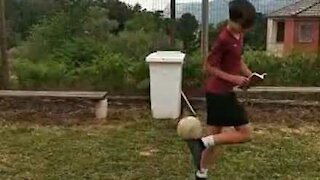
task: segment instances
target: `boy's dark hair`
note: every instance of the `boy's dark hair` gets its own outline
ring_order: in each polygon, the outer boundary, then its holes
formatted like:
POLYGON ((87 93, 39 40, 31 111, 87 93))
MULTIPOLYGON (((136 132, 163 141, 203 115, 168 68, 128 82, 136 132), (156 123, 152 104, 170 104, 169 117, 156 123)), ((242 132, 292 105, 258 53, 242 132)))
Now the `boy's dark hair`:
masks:
POLYGON ((230 20, 241 25, 242 28, 247 29, 253 26, 255 21, 256 11, 255 7, 248 1, 246 0, 234 0, 229 3, 229 16, 230 20))

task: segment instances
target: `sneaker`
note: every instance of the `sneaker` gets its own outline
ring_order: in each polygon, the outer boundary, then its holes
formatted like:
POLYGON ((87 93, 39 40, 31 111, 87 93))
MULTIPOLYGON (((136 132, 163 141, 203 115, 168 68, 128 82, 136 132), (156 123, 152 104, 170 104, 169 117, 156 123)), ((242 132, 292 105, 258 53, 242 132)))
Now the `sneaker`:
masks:
POLYGON ((206 172, 203 174, 198 174, 198 170, 195 174, 195 179, 198 180, 207 180, 207 172, 206 172))
POLYGON ((207 180, 207 178, 201 178, 196 175, 195 178, 195 180, 207 180))
POLYGON ((204 144, 201 139, 198 139, 194 140, 186 140, 190 151, 193 158, 193 161, 196 168, 198 169, 202 168, 200 166, 201 161, 202 153, 206 148, 204 144))

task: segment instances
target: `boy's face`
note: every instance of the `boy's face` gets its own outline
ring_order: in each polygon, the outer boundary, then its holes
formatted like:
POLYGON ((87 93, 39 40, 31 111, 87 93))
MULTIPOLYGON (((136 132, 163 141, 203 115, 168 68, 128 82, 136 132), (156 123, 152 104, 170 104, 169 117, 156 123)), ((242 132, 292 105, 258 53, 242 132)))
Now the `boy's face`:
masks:
POLYGON ((233 30, 234 31, 238 33, 240 33, 244 32, 244 30, 241 26, 240 24, 233 22, 230 23, 230 24, 233 30))
POLYGON ((230 20, 229 24, 234 32, 239 33, 245 33, 251 30, 252 28, 253 27, 247 28, 243 28, 241 25, 241 24, 231 21, 230 20))
POLYGON ((237 32, 241 33, 245 33, 251 30, 253 28, 251 27, 247 28, 243 28, 240 24, 237 24, 236 27, 235 26, 237 32))

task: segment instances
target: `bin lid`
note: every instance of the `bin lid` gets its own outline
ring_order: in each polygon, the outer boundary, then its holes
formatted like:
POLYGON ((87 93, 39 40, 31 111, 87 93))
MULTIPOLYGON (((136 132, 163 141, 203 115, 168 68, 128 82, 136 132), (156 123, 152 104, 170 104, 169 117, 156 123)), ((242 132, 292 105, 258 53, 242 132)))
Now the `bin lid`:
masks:
POLYGON ((162 63, 160 62, 167 63, 183 63, 185 56, 185 54, 179 51, 158 51, 153 53, 152 53, 146 57, 146 61, 149 62, 155 62, 162 63))

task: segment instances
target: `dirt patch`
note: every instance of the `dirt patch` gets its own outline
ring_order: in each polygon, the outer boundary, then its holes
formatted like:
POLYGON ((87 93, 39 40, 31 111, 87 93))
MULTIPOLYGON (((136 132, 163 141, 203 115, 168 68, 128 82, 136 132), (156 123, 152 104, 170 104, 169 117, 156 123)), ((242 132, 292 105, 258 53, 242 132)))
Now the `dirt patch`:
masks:
MULTIPOLYGON (((7 121, 32 123, 44 125, 76 125, 110 123, 123 123, 129 121, 138 121, 147 117, 150 117, 150 108, 148 102, 119 102, 113 101, 109 102, 108 119, 104 121, 95 120, 94 115, 94 111, 95 103, 91 101, 80 99, 65 100, 33 98, 2 98, 0 101, 0 119, 7 121)), ((314 107, 297 107, 275 106, 257 106, 247 105, 246 107, 249 117, 252 122, 279 123, 286 123, 290 127, 294 128, 305 122, 313 122, 320 123, 320 108, 314 107)), ((204 105, 199 103, 196 108, 203 120, 205 120, 204 105)), ((186 107, 183 116, 188 114, 187 108, 186 107)))
MULTIPOLYGON (((38 98, 2 98, 0 101, 0 120, 15 122, 33 123, 43 125, 62 125, 67 126, 71 125, 98 124, 105 123, 105 121, 97 120, 95 118, 95 102, 82 99, 62 100, 52 99, 48 98, 44 99, 38 98)), ((120 103, 110 102, 109 106, 108 115, 108 122, 120 122, 129 121, 146 115, 146 106, 124 105, 120 103)))

